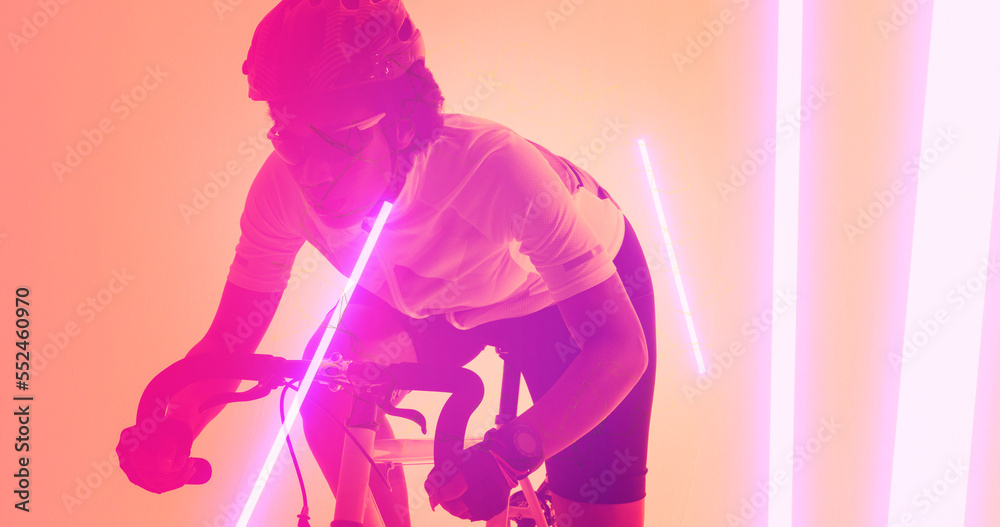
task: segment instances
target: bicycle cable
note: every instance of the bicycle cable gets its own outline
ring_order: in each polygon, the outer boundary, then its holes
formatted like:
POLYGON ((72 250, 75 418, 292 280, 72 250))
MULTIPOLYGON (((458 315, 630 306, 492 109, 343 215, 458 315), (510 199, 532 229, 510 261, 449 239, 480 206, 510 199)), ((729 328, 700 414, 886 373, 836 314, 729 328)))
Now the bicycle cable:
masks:
MULTIPOLYGON (((367 453, 359 441, 342 422, 341 423, 328 412, 320 405, 310 400, 317 408, 328 416, 334 422, 343 429, 346 434, 355 444, 371 465, 381 481, 385 484, 388 490, 392 493, 392 488, 385 475, 382 474, 373 458, 367 453)), ((296 473, 298 478, 303 499, 303 509, 297 517, 299 518, 298 527, 309 527, 308 505, 304 482, 299 465, 297 461, 289 434, 285 438, 296 473)), ((284 426, 285 421, 284 402, 285 395, 290 388, 298 392, 300 387, 295 386, 292 382, 284 383, 284 387, 281 393, 279 403, 279 413, 282 426, 284 426)))
MULTIPOLYGON (((285 438, 294 467, 296 471, 299 482, 303 500, 303 506, 301 511, 297 516, 299 519, 297 527, 310 527, 309 522, 307 497, 304 482, 298 462, 290 438, 290 434, 286 434, 285 438)), ((291 383, 286 383, 280 395, 279 404, 279 413, 282 426, 285 424, 284 399, 289 388, 293 387, 291 383)))

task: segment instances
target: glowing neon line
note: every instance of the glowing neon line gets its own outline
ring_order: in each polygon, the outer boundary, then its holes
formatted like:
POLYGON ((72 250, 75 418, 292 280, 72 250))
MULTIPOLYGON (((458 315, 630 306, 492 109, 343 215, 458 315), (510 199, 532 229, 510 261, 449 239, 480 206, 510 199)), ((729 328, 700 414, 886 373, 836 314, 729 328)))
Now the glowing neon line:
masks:
MULTIPOLYGON (((776 133, 782 144, 775 158, 772 308, 774 313, 782 312, 780 291, 797 291, 800 147, 801 141, 799 127, 794 127, 787 138, 782 138, 787 132, 781 128, 785 112, 792 108, 801 109, 803 28, 803 0, 778 0, 778 23, 776 101, 777 122, 776 133)), ((796 309, 792 308, 772 328, 771 361, 769 462, 769 481, 788 481, 783 487, 768 498, 768 526, 773 527, 792 527, 793 469, 784 461, 793 448, 794 432, 796 345, 796 309)))
POLYGON ((968 475, 974 428, 975 406, 987 281, 996 280, 993 263, 988 261, 1000 128, 1000 103, 995 96, 1000 87, 995 65, 1000 56, 1000 36, 991 22, 1000 17, 1000 3, 936 2, 933 6, 913 235, 904 335, 904 340, 888 359, 901 375, 894 444, 888 521, 889 525, 965 525, 968 475), (961 55, 974 60, 954 60, 961 55))
POLYGON ((667 225, 662 205, 658 196, 658 191, 655 185, 652 166, 646 143, 642 138, 638 141, 648 181, 651 191, 651 195, 657 215, 663 237, 668 253, 673 273, 674 281, 678 294, 697 363, 699 374, 705 374, 705 368, 692 315, 680 274, 680 270, 673 244, 667 229, 667 225))
MULTIPOLYGON (((996 477, 1000 451, 996 449, 997 426, 1000 422, 1000 378, 997 374, 1000 370, 1000 357, 994 351, 1000 347, 1000 325, 983 323, 982 328, 974 417, 964 521, 966 525, 986 525, 998 523, 995 502, 996 477)), ((1000 191, 1000 183, 994 189, 993 212, 990 235, 990 259, 1000 258, 1000 191)), ((994 282, 985 287, 984 321, 1000 319, 1000 284, 994 282)), ((1000 162, 995 173, 1000 179, 1000 162)))
MULTIPOLYGON (((312 358, 306 374, 296 393, 285 420, 272 446, 244 509, 237 523, 237 527, 246 527, 280 452, 284 448, 286 439, 292 426, 297 418, 304 398, 315 377, 325 353, 317 351, 312 358)), ((390 212, 392 207, 391 203, 385 202, 376 219, 355 266, 352 271, 343 295, 335 308, 332 324, 326 326, 317 350, 325 350, 329 345, 343 316, 347 306, 390 212)))

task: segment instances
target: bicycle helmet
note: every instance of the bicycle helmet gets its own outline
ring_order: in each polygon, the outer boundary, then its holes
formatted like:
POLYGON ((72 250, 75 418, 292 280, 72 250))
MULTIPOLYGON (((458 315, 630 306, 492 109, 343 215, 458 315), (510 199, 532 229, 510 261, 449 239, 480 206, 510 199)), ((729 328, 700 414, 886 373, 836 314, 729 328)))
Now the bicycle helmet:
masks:
POLYGON ((339 89, 394 79, 404 74, 413 63, 425 57, 423 40, 400 0, 283 0, 268 13, 256 28, 243 70, 249 82, 249 96, 252 100, 273 102, 325 94, 339 89))

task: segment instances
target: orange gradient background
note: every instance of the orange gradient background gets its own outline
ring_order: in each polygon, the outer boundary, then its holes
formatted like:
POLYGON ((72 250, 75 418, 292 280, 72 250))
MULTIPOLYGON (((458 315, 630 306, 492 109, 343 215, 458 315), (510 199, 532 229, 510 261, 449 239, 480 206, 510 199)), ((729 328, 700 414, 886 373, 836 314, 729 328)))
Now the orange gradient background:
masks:
MULTIPOLYGON (((13 526, 236 525, 236 498, 259 469, 278 429, 277 391, 265 400, 229 406, 194 443, 193 454, 213 462, 213 480, 157 496, 128 483, 113 454, 121 429, 132 424, 139 395, 153 375, 182 356, 205 334, 216 308, 239 235, 238 221, 250 183, 271 148, 262 138, 269 125, 264 104, 250 101, 241 68, 255 25, 275 3, 246 1, 114 2, 67 2, 27 41, 0 46, 0 67, 4 71, 0 224, 0 304, 12 306, 15 287, 30 287, 33 359, 31 386, 31 513, 13 510, 13 383, 8 372, 0 375, 0 518, 13 526), (73 171, 58 176, 52 167, 104 120, 108 132, 73 171), (142 85, 149 68, 166 74, 134 107, 125 112, 121 96, 142 85), (108 287, 116 272, 133 277, 99 311, 88 312, 87 301, 108 287)), ((776 135, 776 113, 775 92, 776 0, 629 2, 578 0, 475 2, 409 0, 406 5, 426 40, 429 67, 444 91, 449 110, 492 118, 571 160, 587 159, 586 167, 614 196, 636 228, 651 263, 663 246, 636 141, 647 140, 705 358, 720 374, 701 383, 668 265, 657 266, 658 365, 646 498, 646 525, 721 526, 768 477, 770 332, 752 341, 743 328, 772 305, 774 156, 730 194, 719 189, 752 150, 776 135), (600 154, 588 159, 581 149, 603 135, 612 137, 600 154), (719 358, 736 341, 747 351, 733 362, 720 365, 719 358), (608 120, 627 123, 623 131, 608 133, 608 120), (706 31, 709 43, 688 49, 706 31)), ((903 337, 902 319, 889 314, 905 305, 906 267, 915 192, 907 192, 883 220, 852 245, 840 227, 899 175, 904 160, 918 152, 931 3, 887 39, 878 29, 894 2, 852 0, 830 4, 806 2, 803 93, 824 85, 833 95, 801 125, 803 151, 800 237, 799 340, 796 441, 813 435, 820 419, 833 417, 844 429, 794 477, 797 526, 883 526, 887 513, 895 401, 898 382, 880 352, 903 337)), ((287 291, 259 352, 295 358, 346 282, 308 244, 299 255, 300 281, 287 291)), ((294 471, 286 464, 266 488, 250 526, 292 525, 302 504, 294 471)), ((332 498, 297 426, 293 438, 307 484, 313 525, 328 525, 334 511, 332 498)), ((468 525, 428 506, 422 484, 429 466, 407 467, 414 525, 468 525)), ((487 350, 471 365, 487 382, 486 402, 473 419, 472 429, 490 427, 499 389, 499 360, 487 350)), ((7 0, 0 19, 4 33, 18 34, 41 8, 36 0, 7 0)), ((433 417, 443 399, 411 396, 406 403, 433 417)), ((767 526, 766 504, 745 525, 767 526)), ((0 327, 14 328, 13 308, 0 312, 0 327)), ((2 349, 13 350, 13 334, 0 331, 2 349)), ((413 438, 420 432, 401 422, 396 431, 413 438)))

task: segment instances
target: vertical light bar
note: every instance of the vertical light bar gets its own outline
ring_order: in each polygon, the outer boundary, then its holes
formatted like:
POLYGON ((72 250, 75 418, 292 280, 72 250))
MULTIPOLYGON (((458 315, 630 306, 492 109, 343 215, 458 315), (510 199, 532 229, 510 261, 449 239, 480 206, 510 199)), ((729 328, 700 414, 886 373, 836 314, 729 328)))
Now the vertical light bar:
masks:
MULTIPOLYGON (((1000 475, 1000 451, 996 447, 996 439, 1000 433, 1000 347, 1000 325, 986 322, 1000 319, 1000 283, 993 279, 986 287, 983 324, 978 372, 977 387, 965 517, 966 524, 971 526, 1000 524, 1000 504, 995 500, 996 484, 1000 475)), ((994 187, 993 215, 990 236, 990 260, 1000 262, 1000 183, 994 187)), ((995 173, 1000 177, 1000 162, 995 173)))
MULTIPOLYGON (((792 451, 794 435, 794 422, 796 310, 792 308, 780 321, 776 321, 772 329, 770 409, 769 481, 788 481, 783 488, 768 498, 768 526, 773 527, 792 527, 793 470, 786 461, 788 453, 792 451)), ((775 156, 775 174, 772 306, 775 312, 781 312, 779 291, 797 291, 797 253, 800 151, 800 134, 797 126, 789 135, 785 129, 779 133, 776 126, 776 136, 781 143, 775 156)), ((801 111, 803 1, 799 0, 778 0, 778 22, 776 102, 777 123, 790 111, 801 111)))
POLYGON ((934 2, 924 116, 904 342, 896 359, 901 370, 888 524, 920 526, 963 525, 983 316, 985 280, 994 279, 987 261, 1000 129, 1000 70, 1000 34, 994 24, 1000 16, 1000 4, 993 2, 934 2))
POLYGON ((346 310, 348 304, 392 207, 392 203, 384 202, 348 280, 344 293, 337 305, 330 325, 326 326, 317 350, 312 359, 305 375, 287 413, 285 422, 279 431, 252 490, 251 494, 237 523, 237 527, 246 527, 278 456, 293 425, 298 416, 302 402, 317 372, 324 355, 320 350, 327 349, 346 310))
POLYGON ((681 307, 692 344, 693 349, 699 374, 705 374, 705 367, 689 304, 681 277, 680 270, 673 244, 667 228, 664 211, 659 196, 659 192, 656 188, 652 165, 646 142, 640 138, 638 142, 651 192, 651 197, 654 204, 665 245, 667 249, 671 265, 675 286, 678 292, 681 307))

